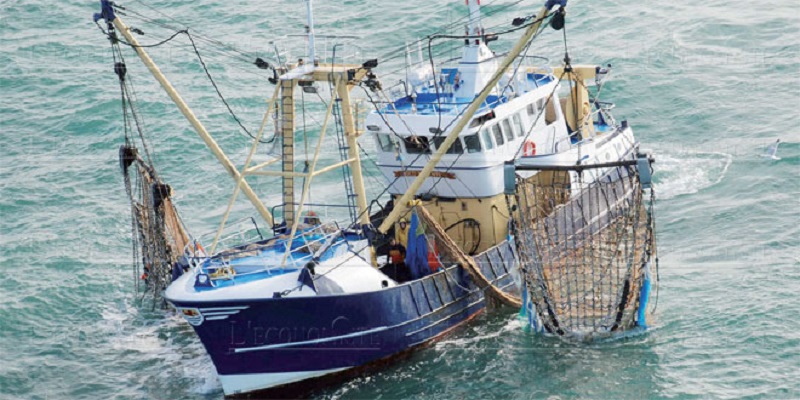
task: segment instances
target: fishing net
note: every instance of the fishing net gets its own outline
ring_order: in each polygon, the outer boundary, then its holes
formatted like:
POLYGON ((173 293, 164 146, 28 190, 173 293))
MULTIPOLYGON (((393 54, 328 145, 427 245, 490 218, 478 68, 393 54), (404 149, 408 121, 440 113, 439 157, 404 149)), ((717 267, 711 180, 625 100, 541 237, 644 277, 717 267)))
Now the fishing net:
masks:
POLYGON ((189 239, 180 221, 175 207, 170 198, 172 193, 171 187, 158 180, 152 167, 140 157, 136 148, 127 145, 120 148, 120 162, 125 182, 126 191, 130 202, 134 274, 137 291, 144 294, 153 293, 153 306, 163 303, 160 296, 165 288, 171 283, 174 270, 186 247, 189 243, 189 239))
POLYGON ((172 188, 160 180, 154 165, 143 122, 137 104, 135 94, 119 44, 113 33, 113 27, 109 24, 110 35, 114 65, 114 71, 119 80, 122 111, 122 125, 126 143, 119 148, 119 160, 131 209, 131 219, 133 266, 133 272, 137 293, 142 292, 142 301, 148 292, 153 294, 153 306, 165 304, 161 296, 165 288, 179 272, 177 262, 184 252, 189 240, 174 205, 171 200, 172 188))
POLYGON ((596 170, 542 170, 528 179, 518 179, 517 198, 521 220, 517 230, 517 243, 522 272, 527 292, 529 319, 533 328, 564 336, 593 336, 628 330, 638 325, 645 326, 650 288, 650 259, 656 249, 652 215, 653 195, 648 180, 643 188, 636 164, 607 169, 604 175, 596 170), (646 199, 646 189, 650 189, 650 198, 646 199))

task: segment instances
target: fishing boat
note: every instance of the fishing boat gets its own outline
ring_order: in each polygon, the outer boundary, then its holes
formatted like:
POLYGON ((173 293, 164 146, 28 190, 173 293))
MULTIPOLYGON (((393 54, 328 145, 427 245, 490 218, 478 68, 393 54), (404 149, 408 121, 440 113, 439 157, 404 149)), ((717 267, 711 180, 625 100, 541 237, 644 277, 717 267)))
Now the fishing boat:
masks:
MULTIPOLYGON (((375 72, 379 60, 350 63, 320 56, 316 49, 312 4, 307 0, 307 55, 296 63, 269 63, 259 58, 255 65, 274 71, 275 90, 243 168, 236 167, 162 73, 118 14, 120 7, 106 0, 95 18, 121 58, 120 44, 133 49, 237 184, 217 231, 192 237, 183 226, 171 198, 171 188, 160 180, 146 153, 126 141, 119 154, 132 207, 134 239, 141 241, 142 277, 193 327, 215 366, 226 396, 287 389, 302 390, 382 364, 441 337, 486 309, 490 299, 537 312, 529 292, 534 284, 520 263, 531 250, 520 244, 520 223, 538 218, 521 212, 518 186, 548 175, 535 168, 581 165, 611 158, 620 164, 609 164, 589 178, 577 171, 569 177, 588 182, 618 179, 628 164, 637 162, 638 148, 626 123, 617 124, 610 115, 611 106, 589 98, 583 86, 558 100, 564 77, 575 83, 606 76, 608 67, 562 65, 556 68, 541 64, 541 58, 521 56, 548 23, 555 28, 563 26, 566 1, 550 0, 535 14, 515 19, 508 33, 522 32, 511 50, 500 55, 488 47, 496 35, 483 31, 479 1, 467 0, 468 18, 461 57, 435 69, 411 68, 402 83, 385 91, 375 72), (295 169, 296 92, 312 92, 323 85, 331 90, 315 151, 302 172, 295 169), (341 170, 350 223, 325 221, 310 211, 308 198, 315 176, 341 170), (375 140, 377 165, 386 180, 387 203, 367 199, 357 139, 367 133, 375 140), (258 176, 281 176, 282 203, 269 210, 246 180, 258 176), (392 238, 405 247, 405 276, 378 266, 379 243, 392 238), (253 160, 269 120, 274 123, 281 150, 279 158, 254 165, 253 160), (238 194, 244 194, 267 225, 259 228, 254 219, 227 223, 238 194), (361 127, 352 105, 351 90, 364 86, 374 106, 361 127), (335 126, 335 143, 341 160, 325 166, 318 165, 329 125, 335 126)), ((115 69, 126 102, 126 65, 115 59, 115 69)))
MULTIPOLYGON (((518 57, 497 81, 491 80, 502 59, 482 43, 491 38, 480 25, 480 5, 468 1, 470 19, 466 34, 474 33, 474 42, 467 40, 458 65, 408 74, 401 87, 407 93, 366 118, 367 129, 375 134, 379 151, 378 163, 396 203, 402 205, 415 198, 432 213, 449 239, 471 255, 492 247, 507 235, 516 244, 513 260, 504 259, 521 277, 522 315, 533 331, 584 340, 636 329, 646 329, 657 304, 649 301, 652 290, 657 294, 658 265, 655 245, 654 188, 651 181, 653 156, 641 153, 628 121, 616 121, 612 113, 614 104, 598 98, 612 65, 571 65, 568 53, 562 66, 552 68, 528 63, 536 57, 518 57), (559 98, 560 87, 568 86, 567 95, 559 98), (463 113, 469 104, 475 113, 463 113)), ((468 269, 481 286, 493 288, 480 267, 491 262, 480 255, 468 269)), ((550 20, 554 29, 563 25, 563 6, 550 20)), ((517 301, 501 295, 507 304, 516 305, 517 301)))

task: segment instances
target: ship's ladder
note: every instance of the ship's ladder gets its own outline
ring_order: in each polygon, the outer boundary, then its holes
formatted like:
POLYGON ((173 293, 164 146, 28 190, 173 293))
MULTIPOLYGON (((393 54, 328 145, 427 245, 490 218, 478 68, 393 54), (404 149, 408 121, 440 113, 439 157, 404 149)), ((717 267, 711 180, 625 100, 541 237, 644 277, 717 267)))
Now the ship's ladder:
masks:
MULTIPOLYGON (((349 159, 349 146, 346 141, 341 112, 341 108, 339 105, 341 99, 337 94, 332 113, 334 117, 336 132, 336 137, 341 162, 349 159)), ((347 206, 350 216, 352 222, 358 220, 358 211, 356 201, 357 194, 355 194, 351 171, 349 164, 345 164, 341 169, 345 188, 347 206)))

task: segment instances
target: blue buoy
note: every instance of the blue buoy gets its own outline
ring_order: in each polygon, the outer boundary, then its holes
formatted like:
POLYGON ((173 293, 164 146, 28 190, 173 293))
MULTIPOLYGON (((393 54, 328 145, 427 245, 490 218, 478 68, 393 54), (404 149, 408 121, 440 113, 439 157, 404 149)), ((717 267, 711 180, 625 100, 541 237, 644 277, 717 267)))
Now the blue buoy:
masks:
POLYGON ((640 291, 640 295, 639 308, 637 314, 637 326, 647 329, 646 320, 646 314, 647 306, 651 289, 651 282, 650 261, 644 265, 644 280, 641 287, 640 291))

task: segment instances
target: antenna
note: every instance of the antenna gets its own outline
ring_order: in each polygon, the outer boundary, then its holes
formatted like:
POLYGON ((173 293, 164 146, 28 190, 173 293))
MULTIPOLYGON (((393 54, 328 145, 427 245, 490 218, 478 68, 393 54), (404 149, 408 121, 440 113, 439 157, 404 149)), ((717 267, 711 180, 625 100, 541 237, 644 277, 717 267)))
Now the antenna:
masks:
POLYGON ((309 45, 308 56, 310 65, 315 66, 315 51, 314 32, 313 13, 312 0, 306 0, 307 10, 307 22, 306 31, 308 39, 308 47, 309 45))
MULTIPOLYGON (((469 8, 469 17, 468 30, 467 34, 473 36, 481 36, 483 29, 481 23, 480 0, 465 0, 469 8)), ((480 39, 475 39, 475 45, 479 44, 480 39)))
POLYGON ((408 97, 409 93, 408 87, 411 83, 411 71, 410 73, 411 65, 411 51, 408 42, 406 42, 405 55, 405 64, 406 62, 405 71, 406 94, 408 97))

